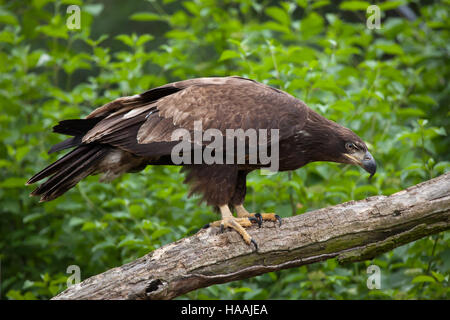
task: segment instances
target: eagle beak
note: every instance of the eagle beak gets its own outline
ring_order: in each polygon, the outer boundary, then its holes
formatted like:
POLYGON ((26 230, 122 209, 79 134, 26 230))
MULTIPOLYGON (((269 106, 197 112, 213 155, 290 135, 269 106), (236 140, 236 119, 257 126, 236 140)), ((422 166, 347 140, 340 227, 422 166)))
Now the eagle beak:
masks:
POLYGON ((361 163, 361 167, 365 170, 370 173, 370 175, 369 179, 375 174, 377 166, 376 167, 376 163, 372 155, 367 151, 361 163))
POLYGON ((355 156, 347 154, 342 154, 351 162, 346 162, 353 164, 361 166, 363 169, 370 173, 370 175, 369 179, 375 174, 376 170, 376 163, 372 155, 368 151, 364 154, 361 153, 355 154, 355 156))

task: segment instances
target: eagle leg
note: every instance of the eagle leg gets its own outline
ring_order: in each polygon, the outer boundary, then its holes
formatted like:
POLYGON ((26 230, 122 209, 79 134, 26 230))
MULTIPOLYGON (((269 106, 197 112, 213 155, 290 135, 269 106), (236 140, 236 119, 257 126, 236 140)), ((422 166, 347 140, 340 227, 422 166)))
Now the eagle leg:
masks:
POLYGON ((279 226, 281 226, 282 221, 280 216, 274 213, 250 213, 242 206, 244 205, 235 205, 235 207, 237 214, 238 218, 247 218, 251 220, 251 218, 257 218, 258 220, 258 224, 261 228, 262 221, 272 221, 276 222, 277 221, 279 222, 279 226))
POLYGON ((239 233, 248 245, 253 244, 256 250, 258 249, 257 243, 251 237, 243 227, 249 227, 252 225, 252 221, 256 221, 254 217, 239 217, 237 218, 233 216, 227 204, 219 207, 222 216, 222 220, 215 221, 205 226, 206 227, 220 227, 221 231, 228 227, 233 229, 239 233))

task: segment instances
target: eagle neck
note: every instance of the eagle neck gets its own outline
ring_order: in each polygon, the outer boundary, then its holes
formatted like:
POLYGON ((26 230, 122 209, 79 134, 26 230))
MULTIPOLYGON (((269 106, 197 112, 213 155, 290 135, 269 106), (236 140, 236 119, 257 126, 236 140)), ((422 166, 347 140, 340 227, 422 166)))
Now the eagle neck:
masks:
POLYGON ((306 161, 306 163, 317 161, 335 161, 338 150, 339 132, 343 127, 332 121, 327 119, 316 112, 310 109, 308 113, 308 117, 302 129, 297 132, 295 136, 296 148, 301 155, 302 161, 306 161))

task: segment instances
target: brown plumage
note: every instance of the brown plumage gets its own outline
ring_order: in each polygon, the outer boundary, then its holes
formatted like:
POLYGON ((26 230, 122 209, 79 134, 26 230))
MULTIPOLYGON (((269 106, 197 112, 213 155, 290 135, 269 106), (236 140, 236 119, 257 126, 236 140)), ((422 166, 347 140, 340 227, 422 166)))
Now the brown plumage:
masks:
MULTIPOLYGON (((31 178, 28 184, 49 178, 30 194, 40 197, 42 202, 57 198, 87 176, 102 173, 102 180, 109 181, 123 173, 139 171, 149 165, 173 165, 171 154, 172 148, 180 142, 171 136, 178 129, 186 129, 193 134, 195 121, 201 121, 203 133, 209 129, 218 129, 224 136, 227 129, 279 129, 279 171, 294 170, 314 161, 330 161, 360 165, 373 175, 376 168, 375 163, 363 141, 350 130, 328 120, 307 107, 303 102, 284 92, 252 80, 238 77, 192 79, 168 84, 134 96, 119 98, 95 110, 84 119, 63 120, 53 128, 55 132, 73 136, 52 147, 49 153, 69 148, 75 149, 31 178)), ((250 238, 239 229, 235 222, 231 223, 228 205, 236 207, 239 219, 246 217, 255 222, 254 216, 247 213, 242 206, 245 197, 247 173, 265 166, 260 163, 246 164, 205 164, 185 165, 186 181, 191 187, 191 193, 199 193, 208 204, 220 208, 222 215, 221 225, 233 227, 242 234, 247 243, 252 242, 250 238)), ((222 148, 225 157, 228 150, 222 148)), ((247 225, 240 220, 239 225, 247 225)), ((206 142, 200 148, 206 148, 206 142)), ((268 142, 273 138, 269 135, 268 142)))

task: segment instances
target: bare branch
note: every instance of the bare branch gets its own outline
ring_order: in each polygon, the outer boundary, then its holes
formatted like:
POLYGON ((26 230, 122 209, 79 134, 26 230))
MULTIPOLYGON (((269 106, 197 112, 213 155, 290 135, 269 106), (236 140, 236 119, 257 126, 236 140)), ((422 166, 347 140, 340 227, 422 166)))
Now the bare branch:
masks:
POLYGON ((271 222, 266 222, 260 230, 255 226, 250 228, 249 233, 260 244, 257 252, 245 244, 237 233, 232 231, 221 234, 214 228, 201 230, 195 235, 164 246, 135 261, 97 275, 69 288, 52 299, 171 299, 185 293, 215 284, 244 279, 268 272, 300 266, 336 257, 341 263, 367 260, 402 245, 432 234, 450 229, 450 173, 441 176, 399 192, 390 196, 377 196, 358 201, 353 201, 284 219, 281 227, 271 222))

